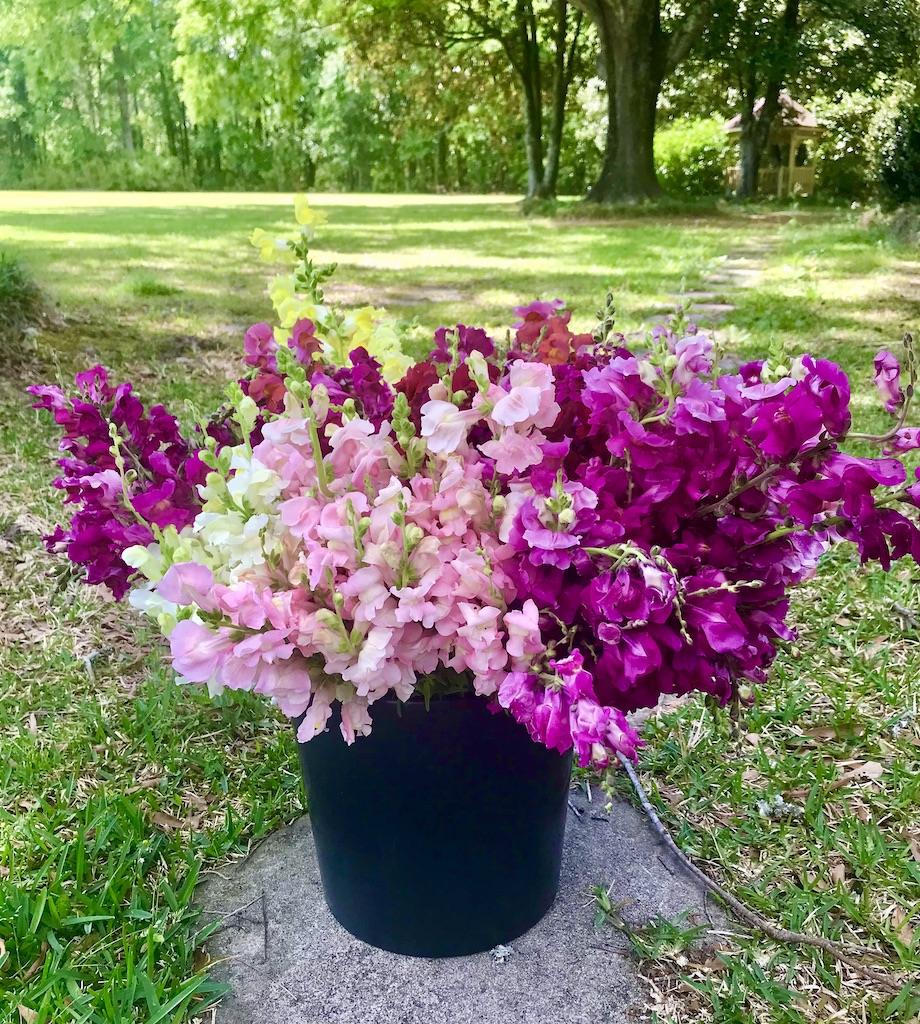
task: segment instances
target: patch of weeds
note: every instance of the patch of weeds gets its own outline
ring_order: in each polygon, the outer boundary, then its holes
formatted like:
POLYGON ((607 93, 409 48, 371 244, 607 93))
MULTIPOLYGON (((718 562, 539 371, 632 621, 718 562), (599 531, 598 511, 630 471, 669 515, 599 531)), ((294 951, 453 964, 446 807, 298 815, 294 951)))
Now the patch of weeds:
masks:
POLYGON ((524 216, 547 217, 552 217, 556 215, 560 208, 558 200, 553 198, 525 198, 519 205, 520 212, 524 216))
POLYGON ((23 347, 25 339, 44 324, 47 314, 47 304, 42 292, 23 263, 5 251, 0 250, 0 338, 5 358, 17 363, 21 362, 24 354, 23 347))
POLYGON ((126 279, 125 286, 126 291, 134 296, 147 298, 152 297, 166 297, 180 294, 181 290, 168 282, 163 280, 149 271, 135 271, 126 279))
POLYGON ((608 203, 599 203, 585 200, 560 206, 557 216, 572 220, 611 220, 661 216, 692 218, 703 216, 729 216, 731 212, 724 200, 713 197, 705 197, 693 200, 687 200, 664 196, 658 199, 636 202, 608 203))
POLYGON ((685 911, 673 920, 659 914, 641 926, 630 925, 622 916, 623 905, 611 904, 609 892, 601 887, 595 887, 591 890, 596 903, 595 926, 610 925, 622 933, 627 939, 634 954, 642 961, 676 960, 693 947, 699 945, 709 930, 709 926, 705 924, 700 925, 686 924, 690 911, 685 911))

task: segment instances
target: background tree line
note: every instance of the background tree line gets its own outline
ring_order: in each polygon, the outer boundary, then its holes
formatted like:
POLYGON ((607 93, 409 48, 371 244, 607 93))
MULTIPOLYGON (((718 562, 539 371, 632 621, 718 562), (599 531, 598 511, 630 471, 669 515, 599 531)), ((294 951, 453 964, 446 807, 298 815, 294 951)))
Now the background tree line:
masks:
POLYGON ((920 197, 920 100, 916 71, 920 0, 544 0, 184 0, 0 0, 0 187, 200 188, 522 192, 538 198, 573 192, 601 202, 722 193, 728 143, 721 125, 732 114, 741 113, 741 193, 751 195, 783 89, 811 107, 829 129, 821 144, 820 185, 823 195, 862 200, 882 193, 901 202, 920 197), (754 117, 754 103, 764 98, 763 115, 754 117))

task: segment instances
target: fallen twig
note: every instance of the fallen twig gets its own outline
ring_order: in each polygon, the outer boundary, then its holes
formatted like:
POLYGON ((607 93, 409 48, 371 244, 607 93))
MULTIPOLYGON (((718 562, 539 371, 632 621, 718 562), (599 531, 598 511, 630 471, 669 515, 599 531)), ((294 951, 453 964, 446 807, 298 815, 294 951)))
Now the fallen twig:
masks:
MULTIPOLYGON (((889 975, 881 973, 863 964, 838 944, 823 936, 814 936, 779 927, 749 908, 712 879, 690 859, 677 845, 659 818, 646 793, 631 762, 621 753, 617 755, 626 771, 643 807, 655 830, 667 846, 677 857, 686 870, 705 887, 715 893, 743 920, 760 931, 779 942, 807 945, 823 950, 876 984, 891 991, 900 991, 903 983, 889 975)), ((867 947, 851 944, 847 945, 858 956, 875 956, 875 952, 867 947)))
POLYGON ((254 905, 256 903, 265 899, 265 895, 263 891, 261 894, 235 910, 230 912, 205 909, 200 912, 205 915, 210 915, 222 918, 225 921, 237 916, 254 905))
POLYGON ((910 609, 894 601, 891 607, 894 612, 901 618, 906 625, 914 629, 920 628, 920 621, 918 621, 917 615, 910 609))
POLYGON ((584 814, 584 810, 580 808, 576 805, 569 799, 568 804, 569 809, 574 813, 577 818, 581 818, 584 814))

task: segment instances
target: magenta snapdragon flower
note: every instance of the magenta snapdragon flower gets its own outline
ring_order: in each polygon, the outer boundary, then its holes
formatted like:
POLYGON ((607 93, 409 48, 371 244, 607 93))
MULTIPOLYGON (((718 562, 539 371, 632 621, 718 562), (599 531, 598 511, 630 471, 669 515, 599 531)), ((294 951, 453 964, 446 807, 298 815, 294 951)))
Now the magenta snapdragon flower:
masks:
POLYGON ((166 625, 174 667, 184 681, 263 693, 300 722, 301 742, 326 729, 336 703, 344 741, 354 743, 373 729, 373 703, 389 694, 408 700, 423 676, 451 670, 498 713, 509 713, 538 742, 600 768, 635 754, 641 742, 624 715, 670 695, 700 691, 727 702, 743 682, 763 682, 782 642, 795 637, 788 620, 791 588, 812 578, 831 545, 850 541, 861 559, 887 567, 903 556, 920 562, 920 470, 909 480, 899 454, 920 449, 920 428, 903 425, 913 388, 901 386, 899 361, 887 351, 875 359, 875 382, 887 410, 902 417, 878 442, 880 458, 843 450, 852 427, 850 383, 836 363, 805 356, 777 369, 759 360, 720 375, 712 340, 695 327, 660 326, 633 352, 619 334, 601 343, 570 328, 572 313, 554 299, 519 307, 506 352, 483 329, 462 325, 437 331, 430 355, 391 387, 376 359, 359 347, 338 367, 322 354, 321 325, 305 318, 294 324, 288 344, 312 388, 310 395, 287 379, 273 329, 258 323, 245 335, 241 409, 207 427, 219 460, 182 435, 174 418, 157 405, 146 412, 129 385, 111 386, 101 366, 78 376, 72 400, 54 386, 29 389, 62 429, 59 487, 77 511, 47 539, 120 597, 138 582, 133 602, 166 625), (151 546, 168 526, 200 561, 185 561, 151 546), (123 556, 130 545, 149 549, 131 564, 163 563, 141 584, 123 556))

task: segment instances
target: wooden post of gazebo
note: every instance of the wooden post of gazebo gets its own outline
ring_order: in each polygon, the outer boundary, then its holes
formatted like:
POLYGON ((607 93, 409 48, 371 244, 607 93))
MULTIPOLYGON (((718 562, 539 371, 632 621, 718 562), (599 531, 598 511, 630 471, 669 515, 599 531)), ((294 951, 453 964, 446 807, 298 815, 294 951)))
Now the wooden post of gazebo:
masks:
MULTIPOLYGON (((791 195, 811 196, 815 189, 815 168, 812 154, 807 150, 825 131, 812 113, 784 92, 779 95, 779 111, 771 128, 758 179, 758 191, 781 198, 791 195), (803 163, 797 164, 800 146, 806 146, 803 163)), ((724 131, 741 141, 741 114, 726 123, 724 131)), ((728 184, 733 190, 737 189, 740 179, 740 165, 727 170, 728 184)), ((759 118, 764 102, 761 98, 754 106, 754 117, 759 118)))

